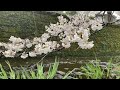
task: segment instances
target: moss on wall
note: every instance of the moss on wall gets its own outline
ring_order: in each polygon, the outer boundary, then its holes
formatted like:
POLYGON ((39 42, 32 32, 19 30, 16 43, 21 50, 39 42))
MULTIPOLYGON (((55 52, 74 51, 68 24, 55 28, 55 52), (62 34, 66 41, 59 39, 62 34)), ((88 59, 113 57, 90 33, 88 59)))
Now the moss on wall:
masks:
POLYGON ((7 41, 10 36, 13 35, 17 37, 27 38, 36 36, 40 36, 44 31, 45 29, 45 25, 49 25, 51 21, 51 23, 56 23, 57 19, 56 15, 57 17, 57 15, 48 14, 44 12, 36 11, 0 11, 0 33, 1 31, 0 36, 0 41, 7 41))

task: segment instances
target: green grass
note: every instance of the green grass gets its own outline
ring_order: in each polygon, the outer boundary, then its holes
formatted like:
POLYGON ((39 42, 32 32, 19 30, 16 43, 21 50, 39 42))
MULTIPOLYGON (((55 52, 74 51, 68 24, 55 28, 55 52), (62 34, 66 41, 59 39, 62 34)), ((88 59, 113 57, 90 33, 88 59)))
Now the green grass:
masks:
POLYGON ((119 65, 115 64, 113 64, 112 60, 113 59, 109 60, 110 61, 106 63, 108 64, 104 67, 103 68, 100 64, 101 61, 99 60, 94 61, 96 62, 91 62, 87 63, 83 66, 80 68, 80 69, 83 74, 84 75, 79 77, 82 78, 83 78, 83 77, 87 79, 116 79, 120 78, 120 72, 117 68, 117 70, 114 69, 116 69, 116 65, 117 65, 118 68, 118 66, 119 65))
POLYGON ((93 64, 89 63, 88 64, 87 63, 85 67, 81 67, 82 72, 84 72, 84 77, 85 75, 87 79, 102 79, 103 78, 104 72, 99 65, 94 66, 93 64))
MULTIPOLYGON (((40 64, 41 65, 37 64, 37 69, 36 70, 32 69, 31 70, 27 70, 23 67, 20 67, 23 69, 18 71, 17 70, 13 70, 9 62, 7 60, 6 62, 9 67, 9 70, 5 70, 1 64, 0 65, 0 79, 54 79, 56 75, 58 69, 59 61, 58 63, 55 59, 55 63, 52 65, 50 65, 49 69, 46 73, 44 70, 44 67, 42 63, 40 64)), ((67 73, 65 74, 67 75, 63 76, 63 79, 65 79, 75 70, 73 70, 67 73)))
MULTIPOLYGON (((97 60, 92 60, 94 61, 87 62, 80 66, 79 71, 76 72, 81 73, 80 75, 79 73, 79 78, 77 74, 77 76, 71 76, 75 79, 120 79, 120 63, 113 63, 113 60, 111 59, 107 62, 105 63, 107 63, 104 67, 100 65, 101 61, 102 60, 95 59, 97 60)), ((2 65, 0 63, 0 79, 55 79, 55 77, 56 77, 59 64, 60 63, 55 60, 55 63, 51 64, 50 63, 49 69, 45 71, 44 67, 42 63, 41 64, 37 64, 37 68, 36 69, 30 68, 32 69, 27 69, 21 66, 21 70, 17 70, 13 69, 8 61, 6 61, 6 62, 9 67, 9 69, 4 69, 2 65)), ((59 79, 67 79, 67 77, 72 75, 72 73, 77 69, 72 69, 74 70, 69 71, 61 78, 59 79)))

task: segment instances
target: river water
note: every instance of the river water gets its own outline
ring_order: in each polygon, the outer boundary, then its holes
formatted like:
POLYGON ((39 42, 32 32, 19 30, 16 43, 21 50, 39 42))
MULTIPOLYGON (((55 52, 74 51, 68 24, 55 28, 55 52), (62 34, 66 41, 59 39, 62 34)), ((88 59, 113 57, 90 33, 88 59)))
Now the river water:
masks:
MULTIPOLYGON (((55 57, 45 57, 42 61, 41 58, 42 57, 37 58, 32 58, 22 59, 18 58, 10 59, 6 58, 8 59, 0 59, 0 62, 6 69, 8 66, 5 61, 9 61, 12 67, 19 69, 19 67, 23 66, 23 67, 27 68, 31 67, 40 61, 40 63, 42 62, 45 68, 47 69, 50 65, 51 64, 55 62, 55 57)), ((79 67, 89 61, 94 60, 95 60, 97 59, 94 57, 62 57, 64 58, 60 57, 61 58, 57 57, 57 61, 59 61, 59 65, 58 70, 61 71, 65 72, 73 70, 75 68, 81 68, 79 67)), ((100 61, 105 61, 110 60, 111 57, 101 57, 97 58, 98 59, 102 60, 100 61)))

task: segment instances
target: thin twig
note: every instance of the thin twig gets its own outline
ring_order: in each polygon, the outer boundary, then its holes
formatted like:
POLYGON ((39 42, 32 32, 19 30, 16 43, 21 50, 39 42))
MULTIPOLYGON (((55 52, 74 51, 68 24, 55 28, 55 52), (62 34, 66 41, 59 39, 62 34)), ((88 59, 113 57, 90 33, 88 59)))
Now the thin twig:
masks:
MULTIPOLYGON (((33 68, 42 61, 43 61, 43 59, 50 53, 46 54, 42 57, 40 61, 39 61, 35 64, 32 66, 30 67, 33 68)), ((63 49, 63 47, 58 50, 53 51, 55 52, 63 49)))
POLYGON ((41 62, 48 54, 46 54, 45 56, 44 54, 44 58, 43 56, 40 61, 39 61, 35 64, 31 66, 31 70, 33 68, 41 62))
POLYGON ((40 63, 48 54, 45 54, 41 59, 41 60, 36 63, 36 65, 40 63))
POLYGON ((77 51, 80 47, 78 47, 78 48, 73 51, 77 51))

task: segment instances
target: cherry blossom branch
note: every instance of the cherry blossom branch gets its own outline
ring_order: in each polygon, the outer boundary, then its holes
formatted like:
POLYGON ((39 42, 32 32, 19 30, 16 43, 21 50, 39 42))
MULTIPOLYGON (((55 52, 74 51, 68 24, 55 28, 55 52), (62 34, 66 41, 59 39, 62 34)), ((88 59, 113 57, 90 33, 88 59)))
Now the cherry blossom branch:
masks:
POLYGON ((90 49, 94 46, 93 41, 88 41, 91 34, 90 30, 97 31, 98 31, 102 29, 103 27, 101 23, 102 22, 97 21, 94 16, 96 15, 93 15, 89 12, 85 12, 79 11, 81 12, 76 12, 78 13, 72 16, 69 16, 69 19, 64 18, 61 14, 61 16, 58 16, 58 22, 56 24, 52 24, 52 22, 49 26, 45 26, 45 30, 46 30, 44 34, 43 33, 41 37, 34 37, 33 40, 26 39, 22 39, 17 37, 11 36, 9 40, 11 42, 6 43, 0 42, 0 46, 4 47, 6 49, 1 51, 1 52, 5 57, 9 57, 13 58, 20 55, 20 57, 24 59, 28 57, 37 57, 35 56, 44 54, 47 55, 47 54, 52 52, 57 51, 64 49, 69 48, 71 47, 71 43, 77 43, 79 47, 79 48, 86 49, 90 49), (51 37, 57 37, 61 40, 57 41, 52 41, 51 37), (92 20, 91 18, 92 16, 92 20))

